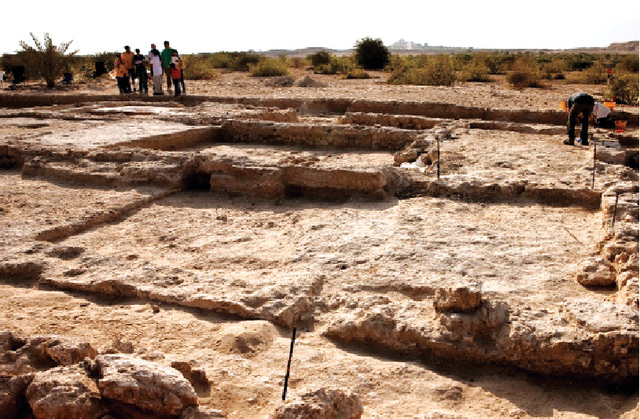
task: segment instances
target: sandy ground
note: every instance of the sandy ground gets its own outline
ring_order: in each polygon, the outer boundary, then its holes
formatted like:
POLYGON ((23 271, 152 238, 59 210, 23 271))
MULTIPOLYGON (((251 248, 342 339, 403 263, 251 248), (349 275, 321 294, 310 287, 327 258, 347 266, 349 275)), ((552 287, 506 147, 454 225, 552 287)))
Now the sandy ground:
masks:
MULTIPOLYGON (((185 191, 150 200, 160 189, 150 187, 128 188, 99 187, 21 176, 20 170, 0 170, 0 252, 4 262, 14 257, 43 263, 46 278, 55 284, 87 284, 115 278, 162 295, 198 294, 219 301, 247 296, 292 295, 299 289, 319 287, 323 303, 344 311, 317 310, 313 323, 299 326, 287 395, 290 399, 325 385, 344 388, 357 393, 365 406, 363 418, 552 417, 557 418, 638 417, 638 389, 612 389, 583 384, 575 380, 550 378, 500 366, 482 366, 399 355, 362 344, 347 346, 322 334, 337 316, 349 316, 349 299, 378 305, 384 298, 397 304, 416 303, 402 291, 404 286, 431 289, 448 285, 482 283, 483 292, 521 309, 555 312, 568 298, 610 302, 616 291, 586 289, 572 279, 577 265, 604 235, 601 212, 576 206, 552 206, 522 201, 497 203, 423 197, 375 202, 353 200, 330 202, 293 197, 280 200, 224 196, 202 191, 185 191), (35 239, 40 232, 76 223, 133 204, 135 209, 54 243, 35 239)), ((97 293, 63 291, 25 279, 0 278, 0 327, 27 336, 52 332, 105 349, 117 340, 132 343, 138 355, 168 365, 172 361, 189 361, 205 369, 212 386, 210 392, 199 394, 199 403, 225 412, 229 418, 267 417, 280 404, 291 331, 275 322, 245 319, 232 313, 190 308, 155 300, 105 297, 97 293)), ((601 96, 604 87, 553 84, 546 89, 510 90, 499 80, 493 83, 469 83, 452 87, 387 86, 384 73, 374 73, 375 79, 352 81, 312 74, 313 78, 326 84, 323 88, 273 87, 268 80, 226 72, 211 82, 187 82, 187 93, 225 97, 314 97, 443 102, 479 107, 557 110, 562 99, 579 90, 601 96)), ((557 187, 590 188, 591 154, 587 148, 561 146, 562 136, 525 134, 501 131, 461 130, 454 140, 443 142, 443 176, 449 179, 470 178, 507 182, 514 179, 557 187)), ((15 142, 61 149, 91 149, 145 135, 184 129, 178 122, 147 123, 142 115, 111 121, 71 121, 26 117, 0 118, 0 135, 15 142)), ((214 143, 180 151, 248 160, 258 165, 306 164, 312 167, 369 169, 393 164, 392 152, 316 150, 253 144, 214 143)), ((71 93, 116 94, 115 82, 107 81, 71 89, 71 93)), ((598 190, 613 178, 602 175, 595 184, 598 190)), ((624 111, 637 113, 637 107, 622 107, 624 111)))

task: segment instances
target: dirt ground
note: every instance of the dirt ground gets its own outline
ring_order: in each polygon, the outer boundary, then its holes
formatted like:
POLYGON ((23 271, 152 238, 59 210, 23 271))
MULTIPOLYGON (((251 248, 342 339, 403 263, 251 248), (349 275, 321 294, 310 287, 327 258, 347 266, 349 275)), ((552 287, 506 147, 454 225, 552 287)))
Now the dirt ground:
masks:
MULTIPOLYGON (((638 338, 637 306, 621 303, 617 287, 584 287, 573 278, 586 257, 596 255, 611 234, 603 205, 594 206, 579 198, 595 191, 596 195, 625 182, 636 186, 623 216, 637 237, 637 168, 599 162, 593 179, 593 147, 562 145, 565 136, 470 128, 460 119, 449 121, 453 134, 441 143, 442 188, 505 190, 516 182, 538 194, 477 200, 477 195, 439 193, 387 194, 382 200, 358 197, 325 199, 295 193, 275 198, 188 188, 170 188, 162 183, 118 184, 100 180, 135 171, 100 155, 110 150, 123 160, 135 139, 187 132, 194 128, 178 119, 196 114, 223 118, 238 109, 224 107, 220 98, 376 100, 383 102, 434 102, 481 108, 559 112, 560 102, 575 91, 585 91, 600 99, 605 87, 553 84, 543 89, 510 90, 501 78, 489 83, 466 83, 452 87, 388 86, 383 72, 368 80, 346 80, 295 69, 294 79, 309 75, 325 87, 276 87, 271 79, 253 78, 241 73, 222 73, 213 82, 187 81, 187 96, 209 96, 212 102, 194 107, 163 103, 130 104, 78 104, 0 110, 0 147, 23 152, 24 160, 0 170, 0 260, 5 267, 35 263, 41 271, 38 275, 12 274, 7 267, 0 276, 0 328, 24 337, 52 333, 105 350, 118 341, 132 343, 135 354, 167 366, 173 361, 187 361, 205 370, 212 388, 199 394, 199 404, 223 411, 230 418, 268 417, 280 405, 293 324, 297 329, 287 400, 327 385, 356 393, 364 405, 363 418, 456 418, 477 417, 638 418, 638 385, 597 385, 580 374, 559 376, 514 362, 480 362, 471 348, 469 358, 428 356, 423 353, 396 349, 381 340, 341 339, 345 324, 360 324, 362 313, 388 310, 397 330, 438 318, 432 301, 440 288, 481 285, 483 299, 508 303, 511 323, 530 327, 532 340, 541 339, 540 329, 590 342, 614 329, 638 338), (625 317, 605 331, 594 307, 613 307, 625 317), (552 320, 586 301, 585 320, 567 325, 552 320), (549 191, 563 198, 554 203, 541 196, 549 191), (73 164, 62 158, 74 154, 73 164)), ((175 159, 197 158, 217 162, 213 174, 224 172, 227 163, 248 170, 283 168, 375 174, 390 166, 421 183, 435 181, 435 167, 398 169, 393 150, 340 149, 222 139, 185 145, 174 151, 144 150, 130 161, 140 179, 144 162, 155 157, 165 165, 143 170, 169 173, 175 159)), ((106 80, 55 91, 62 95, 116 95, 115 81, 106 80)), ((298 123, 334 127, 340 115, 311 115, 299 110, 298 123)), ((50 95, 34 87, 0 95, 50 95)), ((637 116, 638 106, 620 106, 616 109, 637 116)), ((596 138, 615 139, 612 133, 595 130, 596 138)), ((629 127, 625 135, 635 139, 637 149, 637 127, 629 127)), ((465 340, 453 347, 465 354, 465 340)))

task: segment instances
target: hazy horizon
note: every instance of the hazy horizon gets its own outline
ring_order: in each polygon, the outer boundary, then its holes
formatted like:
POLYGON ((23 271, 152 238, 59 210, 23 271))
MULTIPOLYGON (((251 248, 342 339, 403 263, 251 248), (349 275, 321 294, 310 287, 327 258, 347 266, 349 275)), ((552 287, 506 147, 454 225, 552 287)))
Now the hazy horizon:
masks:
POLYGON ((73 40, 70 50, 78 50, 81 55, 123 50, 124 44, 147 52, 152 42, 161 48, 164 40, 171 40, 171 46, 183 53, 202 53, 224 51, 251 51, 292 50, 316 47, 337 50, 351 49, 358 40, 367 37, 378 39, 389 45, 401 39, 431 46, 482 49, 565 49, 606 47, 613 43, 623 43, 640 39, 640 3, 635 0, 621 0, 615 3, 615 9, 603 8, 600 2, 586 1, 577 6, 571 3, 543 0, 528 6, 502 0, 479 2, 457 1, 431 4, 423 1, 401 0, 385 5, 327 0, 317 5, 289 0, 274 1, 269 3, 250 0, 231 2, 202 2, 182 0, 177 8, 170 3, 162 1, 152 8, 143 3, 128 3, 126 7, 105 6, 91 7, 78 0, 69 0, 62 4, 41 0, 29 2, 30 13, 13 13, 0 27, 0 53, 14 53, 20 49, 20 40, 32 45, 31 31, 40 41, 47 32, 56 45, 73 40), (605 12, 612 16, 607 20, 605 12))

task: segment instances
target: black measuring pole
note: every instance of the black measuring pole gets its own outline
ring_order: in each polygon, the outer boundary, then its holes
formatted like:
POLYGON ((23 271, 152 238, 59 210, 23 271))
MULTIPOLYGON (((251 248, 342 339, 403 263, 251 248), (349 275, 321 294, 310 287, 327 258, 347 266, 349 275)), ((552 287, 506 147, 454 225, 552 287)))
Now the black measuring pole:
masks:
POLYGON ((616 198, 614 208, 612 223, 611 228, 613 231, 615 224, 615 222, 617 214, 617 210, 619 195, 616 191, 616 198))
POLYGON ((594 149, 593 161, 592 178, 592 190, 594 189, 595 183, 596 162, 596 152, 597 144, 595 143, 593 143, 594 149))
POLYGON ((436 136, 437 142, 437 179, 441 178, 440 177, 440 140, 439 136, 436 136))
POLYGON ((287 369, 285 377, 284 386, 282 397, 283 402, 286 398, 289 377, 290 375, 290 369, 292 356, 294 345, 296 334, 296 327, 294 327, 293 330, 292 338, 290 347, 290 351, 288 360, 287 369))

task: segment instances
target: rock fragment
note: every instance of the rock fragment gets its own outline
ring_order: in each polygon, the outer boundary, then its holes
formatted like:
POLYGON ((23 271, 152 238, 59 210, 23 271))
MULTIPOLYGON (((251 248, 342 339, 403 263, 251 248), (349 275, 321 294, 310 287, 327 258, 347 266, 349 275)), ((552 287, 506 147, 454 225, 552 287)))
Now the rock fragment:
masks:
POLYGON ((87 376, 83 368, 78 365, 57 367, 36 374, 26 391, 26 396, 34 415, 38 419, 97 419, 108 412, 101 399, 96 383, 87 376))
POLYGON ((98 366, 101 378, 97 381, 101 396, 113 402, 110 406, 126 416, 132 412, 136 412, 138 409, 160 417, 164 416, 179 415, 188 406, 197 405, 197 394, 189 382, 175 368, 168 368, 125 354, 109 354, 96 356, 95 362, 98 366))
POLYGON ((602 257, 598 256, 599 257, 591 257, 586 259, 579 270, 576 274, 576 278, 577 282, 584 286, 610 286, 616 283, 616 274, 615 269, 609 261, 602 257))
POLYGON ((474 311, 479 308, 482 302, 482 295, 479 286, 474 285, 472 286, 459 286, 437 289, 436 296, 434 303, 434 308, 440 312, 452 312, 469 313, 474 311))
POLYGON ((17 417, 19 413, 27 403, 24 393, 36 374, 31 373, 12 377, 10 376, 0 376, 0 413, 8 418, 17 417))
POLYGON ((324 387, 317 390, 304 394, 291 402, 281 406, 271 415, 270 419, 297 419, 301 418, 328 419, 359 419, 364 411, 362 403, 357 395, 348 391, 332 388, 324 387))

